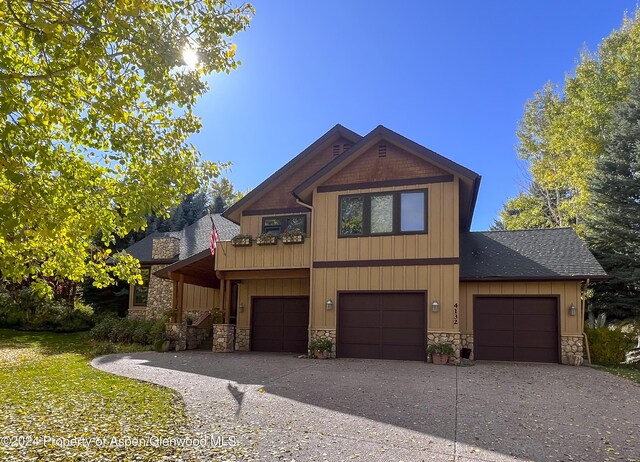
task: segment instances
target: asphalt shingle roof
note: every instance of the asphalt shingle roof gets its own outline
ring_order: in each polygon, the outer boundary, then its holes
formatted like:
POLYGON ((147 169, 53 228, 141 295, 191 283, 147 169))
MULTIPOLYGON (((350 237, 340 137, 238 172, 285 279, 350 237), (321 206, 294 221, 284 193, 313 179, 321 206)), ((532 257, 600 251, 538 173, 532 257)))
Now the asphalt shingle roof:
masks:
MULTIPOLYGON (((128 247, 125 251, 142 262, 152 262, 152 246, 154 238, 171 237, 179 239, 180 243, 180 253, 173 258, 177 261, 183 260, 203 251, 210 248, 211 224, 210 215, 206 215, 181 231, 169 232, 157 232, 150 235, 128 247)), ((234 223, 218 214, 212 215, 216 227, 218 231, 220 241, 229 241, 240 232, 240 227, 234 223)))
POLYGON ((572 228, 551 229, 484 232, 473 232, 461 234, 461 257, 460 276, 461 280, 524 279, 565 279, 585 277, 596 279, 606 277, 606 273, 572 228))

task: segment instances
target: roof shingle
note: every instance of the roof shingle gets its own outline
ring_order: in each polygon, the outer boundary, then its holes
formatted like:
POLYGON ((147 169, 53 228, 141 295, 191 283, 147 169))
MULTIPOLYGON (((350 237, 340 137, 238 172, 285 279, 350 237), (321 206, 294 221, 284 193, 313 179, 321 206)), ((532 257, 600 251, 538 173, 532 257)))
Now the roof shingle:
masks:
POLYGON ((472 232, 461 234, 461 257, 460 280, 541 279, 579 279, 583 278, 600 279, 606 278, 606 273, 572 228, 483 232, 472 232))

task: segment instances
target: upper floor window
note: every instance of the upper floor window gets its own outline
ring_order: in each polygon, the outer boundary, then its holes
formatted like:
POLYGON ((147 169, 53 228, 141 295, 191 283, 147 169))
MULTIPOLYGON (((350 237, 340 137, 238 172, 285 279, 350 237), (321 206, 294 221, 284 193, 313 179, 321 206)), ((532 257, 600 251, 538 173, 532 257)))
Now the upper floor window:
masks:
POLYGON ((150 268, 141 268, 141 274, 143 281, 142 285, 135 284, 133 287, 133 306, 147 306, 150 275, 150 268))
POLYGON ((384 193, 377 193, 343 196, 339 196, 339 237, 387 235, 409 233, 427 233, 427 190, 418 191, 403 191, 384 193))
POLYGON ((262 233, 269 233, 278 236, 286 230, 298 229, 304 233, 306 233, 306 215, 292 215, 290 216, 268 217, 262 218, 262 233))

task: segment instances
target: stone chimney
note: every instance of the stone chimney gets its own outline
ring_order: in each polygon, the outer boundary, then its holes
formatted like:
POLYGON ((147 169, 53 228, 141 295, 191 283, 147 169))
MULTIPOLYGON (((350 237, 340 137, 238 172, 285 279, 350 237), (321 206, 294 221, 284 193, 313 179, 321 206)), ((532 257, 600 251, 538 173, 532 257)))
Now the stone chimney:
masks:
POLYGON ((180 252, 180 239, 173 237, 158 237, 153 239, 152 246, 152 260, 162 260, 171 259, 177 256, 180 252))

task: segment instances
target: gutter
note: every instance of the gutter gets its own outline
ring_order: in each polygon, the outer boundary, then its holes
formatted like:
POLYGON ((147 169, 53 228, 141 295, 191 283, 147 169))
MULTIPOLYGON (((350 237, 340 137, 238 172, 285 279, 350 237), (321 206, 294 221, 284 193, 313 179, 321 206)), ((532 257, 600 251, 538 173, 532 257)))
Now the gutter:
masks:
MULTIPOLYGON (((311 241, 310 258, 310 264, 309 299, 310 308, 309 313, 308 336, 308 342, 312 341, 311 340, 311 334, 312 332, 311 325, 313 317, 311 312, 313 292, 313 272, 314 253, 315 246, 313 240, 311 241)), ((311 205, 304 202, 294 193, 294 196, 298 204, 310 210, 311 216, 311 223, 313 227, 315 224, 315 208, 311 205)), ((314 236, 317 233, 313 233, 314 236)))

